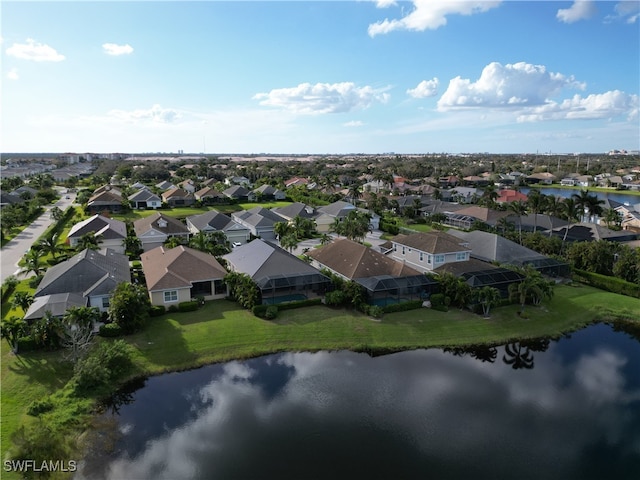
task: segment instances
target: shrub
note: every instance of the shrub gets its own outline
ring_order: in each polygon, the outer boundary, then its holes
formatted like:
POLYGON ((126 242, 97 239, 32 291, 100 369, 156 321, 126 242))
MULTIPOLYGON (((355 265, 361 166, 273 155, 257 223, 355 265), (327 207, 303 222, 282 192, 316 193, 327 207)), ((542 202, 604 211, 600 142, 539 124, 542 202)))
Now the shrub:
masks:
POLYGON ((196 300, 192 301, 184 302, 179 303, 178 308, 179 312, 188 312, 197 310, 200 306, 200 303, 196 300))
POLYGON ((110 323, 101 326, 99 330, 99 335, 103 337, 117 337, 123 335, 123 331, 119 325, 115 323, 110 323))
POLYGON ((35 289, 37 288, 43 277, 43 275, 33 276, 29 281, 29 287, 35 289))
POLYGON ((274 305, 271 305, 266 308, 265 317, 267 320, 271 320, 276 318, 278 313, 278 307, 274 305))
POLYGON ((265 318, 266 316, 267 305, 254 305, 252 309, 252 314, 260 318, 265 318))
POLYGON ((574 276, 578 280, 600 289, 624 295, 640 298, 640 285, 615 277, 575 269, 574 272, 574 276))
POLYGON ((387 305, 381 308, 386 313, 406 311, 417 309, 422 307, 422 300, 414 300, 416 301, 411 301, 387 305))
POLYGON ((437 294, 433 294, 430 298, 432 309, 445 312, 448 311, 448 306, 450 303, 450 297, 445 296, 444 294, 439 293, 437 294))
POLYGON ((27 410, 27 414, 33 416, 38 416, 43 413, 50 412, 54 407, 54 403, 48 398, 41 400, 35 400, 28 406, 27 410))
POLYGON ((325 298, 325 303, 330 306, 340 306, 346 303, 347 300, 347 296, 344 291, 340 290, 334 290, 334 291, 326 293, 325 298))
POLYGON ((164 306, 158 305, 152 305, 150 309, 150 315, 151 317, 155 317, 160 316, 166 313, 166 310, 164 306))
POLYGON ((385 312, 385 311, 382 307, 373 305, 375 306, 369 306, 367 314, 377 319, 382 318, 382 317, 385 312))
POLYGON ((313 299, 308 299, 304 300, 294 301, 283 303, 278 305, 279 311, 299 308, 316 305, 321 305, 323 299, 319 298, 315 298, 313 299))
POLYGON ((95 355, 91 355, 76 364, 74 379, 75 379, 77 389, 84 391, 106 384, 110 377, 110 373, 99 357, 95 355))
POLYGON ((40 347, 36 341, 33 337, 28 336, 26 337, 20 337, 18 340, 18 352, 24 352, 38 350, 40 347))
POLYGON ((76 364, 74 378, 77 390, 86 391, 106 385, 109 380, 117 378, 128 370, 132 363, 131 361, 128 344, 121 340, 114 340, 116 341, 99 343, 95 349, 85 358, 76 364))

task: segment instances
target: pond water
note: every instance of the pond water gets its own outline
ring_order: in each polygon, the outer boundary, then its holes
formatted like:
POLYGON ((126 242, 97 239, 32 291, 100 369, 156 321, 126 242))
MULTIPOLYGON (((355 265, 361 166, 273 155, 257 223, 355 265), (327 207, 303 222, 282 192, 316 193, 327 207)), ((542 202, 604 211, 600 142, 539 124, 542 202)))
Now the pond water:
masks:
POLYGON ((415 350, 375 357, 351 352, 285 353, 148 378, 135 391, 123 391, 102 418, 105 426, 76 478, 105 479, 332 479, 339 478, 502 479, 640 479, 640 341, 605 324, 598 324, 556 341, 521 342, 495 348, 415 350))
MULTIPOLYGON (((587 189, 591 195, 597 196, 601 200, 609 199, 624 204, 635 205, 636 203, 640 203, 640 196, 629 193, 619 192, 603 192, 587 189)), ((573 189, 549 188, 539 188, 537 189, 541 194, 548 195, 552 195, 564 198, 568 198, 575 194, 579 194, 581 190, 573 189)), ((523 187, 519 189, 523 193, 528 194, 531 188, 523 187)))

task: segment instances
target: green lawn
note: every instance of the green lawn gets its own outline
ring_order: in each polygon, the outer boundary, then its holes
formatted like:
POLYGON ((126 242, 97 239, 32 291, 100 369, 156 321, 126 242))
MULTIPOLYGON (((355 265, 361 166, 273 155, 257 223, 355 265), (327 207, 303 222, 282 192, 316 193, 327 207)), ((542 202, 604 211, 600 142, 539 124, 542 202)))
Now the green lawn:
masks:
MULTIPOLYGON (((524 338, 555 336, 578 329, 596 320, 606 320, 616 316, 640 322, 640 300, 606 292, 587 286, 557 286, 553 299, 539 307, 525 306, 526 319, 518 315, 519 306, 502 307, 492 311, 490 319, 455 309, 445 313, 426 309, 386 314, 380 322, 357 312, 320 306, 281 311, 275 321, 262 320, 226 300, 209 302, 197 312, 167 314, 151 319, 143 332, 123 338, 133 347, 134 375, 145 375, 190 368, 209 363, 245 358, 281 351, 309 351, 346 349, 384 352, 404 349, 467 345, 483 343, 497 344, 524 338)), ((4 458, 10 443, 10 435, 23 423, 37 421, 26 415, 26 408, 32 401, 61 390, 72 374, 70 366, 60 360, 61 352, 37 352, 14 356, 4 340, 1 347, 2 439, 1 454, 4 458)), ((64 400, 60 418, 68 419, 74 408, 79 412, 86 411, 86 399, 71 399, 64 400)))
POLYGON ((553 188, 557 189, 578 190, 576 191, 584 190, 588 190, 591 192, 598 192, 620 194, 638 196, 640 196, 640 191, 624 190, 618 190, 614 188, 600 187, 590 186, 592 187, 570 186, 564 186, 560 184, 556 183, 551 185, 537 184, 527 185, 527 187, 534 188, 553 188))

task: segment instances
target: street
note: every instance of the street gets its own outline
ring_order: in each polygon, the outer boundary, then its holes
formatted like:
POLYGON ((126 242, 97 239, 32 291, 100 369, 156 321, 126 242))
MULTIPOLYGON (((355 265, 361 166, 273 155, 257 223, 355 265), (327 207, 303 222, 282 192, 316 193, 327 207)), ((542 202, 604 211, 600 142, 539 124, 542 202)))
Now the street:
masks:
POLYGON ((4 246, 0 251, 0 282, 4 282, 7 277, 14 275, 19 278, 26 278, 18 275, 19 271, 18 263, 21 257, 30 249, 32 245, 44 232, 53 222, 50 215, 50 209, 55 205, 63 211, 75 201, 75 194, 68 194, 61 193, 62 197, 53 205, 45 206, 45 212, 41 215, 18 235, 4 246), (70 196, 67 200, 66 196, 70 196))

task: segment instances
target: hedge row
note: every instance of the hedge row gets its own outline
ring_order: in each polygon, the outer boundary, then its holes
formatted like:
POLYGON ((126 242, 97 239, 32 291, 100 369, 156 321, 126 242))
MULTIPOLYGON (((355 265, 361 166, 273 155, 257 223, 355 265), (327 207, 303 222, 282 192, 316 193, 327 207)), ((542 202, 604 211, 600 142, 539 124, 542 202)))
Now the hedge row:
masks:
POLYGON ((417 309, 422 307, 422 300, 416 300, 414 301, 410 301, 401 303, 391 304, 382 307, 383 312, 386 313, 399 312, 412 310, 417 309))
POLYGON ((619 278, 599 274, 582 270, 573 270, 574 275, 574 279, 590 285, 597 288, 611 292, 633 297, 640 298, 640 285, 623 280, 619 278))

